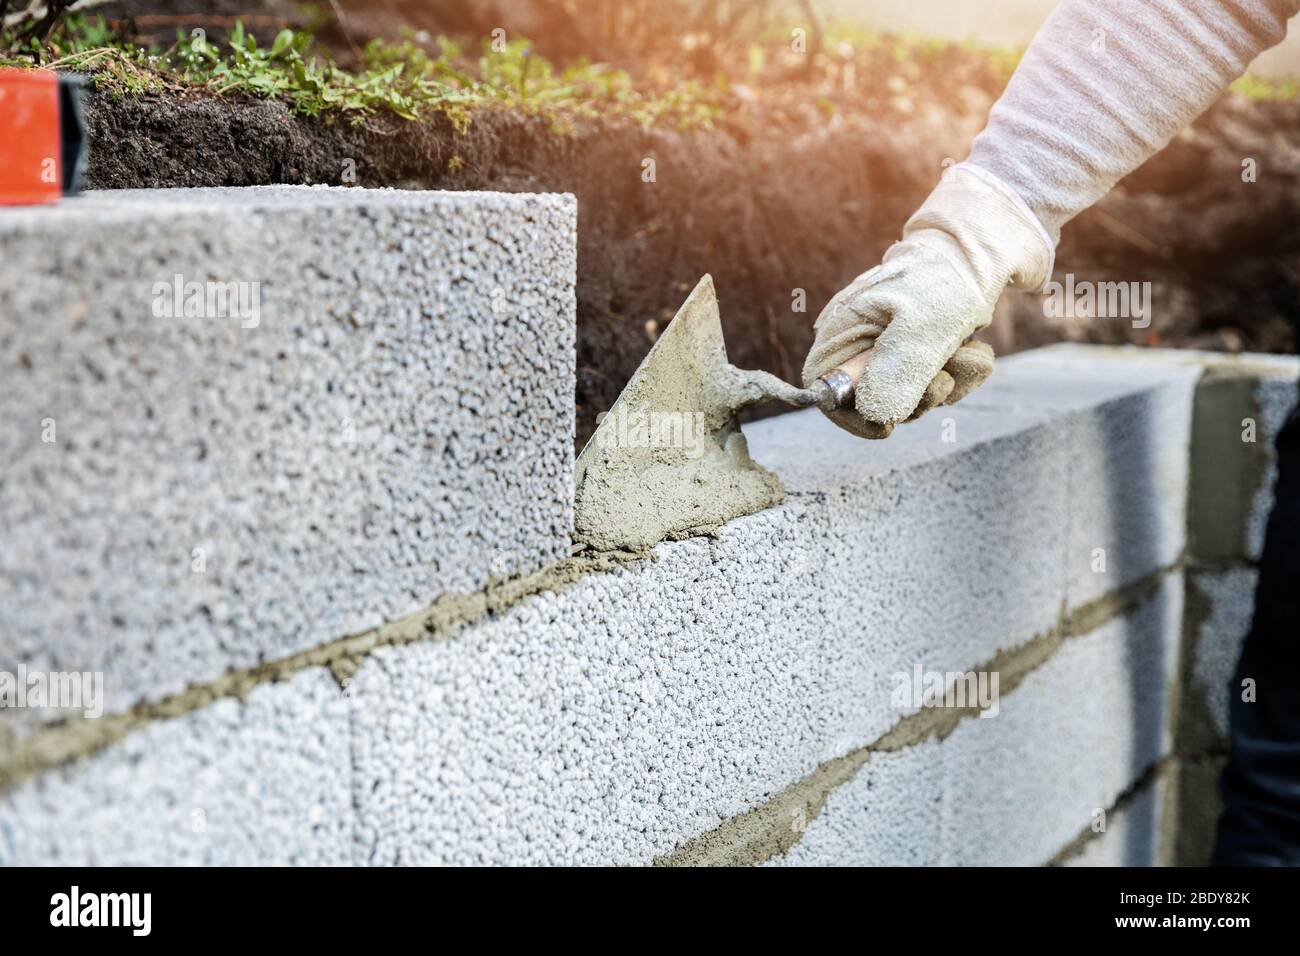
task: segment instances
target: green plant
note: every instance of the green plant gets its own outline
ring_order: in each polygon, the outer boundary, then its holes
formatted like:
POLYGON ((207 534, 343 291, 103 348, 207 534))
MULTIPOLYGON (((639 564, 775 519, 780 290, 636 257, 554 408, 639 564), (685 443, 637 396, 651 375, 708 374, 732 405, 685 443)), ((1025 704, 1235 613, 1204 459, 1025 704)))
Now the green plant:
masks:
POLYGON ((1272 102, 1293 100, 1300 96, 1300 79, 1293 78, 1277 79, 1270 79, 1247 73, 1232 84, 1231 90, 1251 100, 1272 102))
POLYGON ((165 89, 202 89, 217 96, 244 95, 281 100, 302 115, 342 114, 357 123, 380 111, 412 120, 433 109, 444 113, 460 131, 465 129, 475 109, 500 105, 554 114, 558 125, 563 125, 561 114, 595 115, 612 111, 644 123, 669 122, 684 126, 709 124, 719 110, 718 97, 690 83, 663 93, 636 89, 627 73, 583 60, 560 70, 534 52, 527 40, 516 39, 494 51, 487 40, 475 62, 468 61, 458 44, 440 36, 435 57, 410 40, 396 44, 373 40, 362 50, 362 65, 353 71, 343 69, 317 47, 310 32, 283 30, 264 47, 237 22, 222 45, 207 39, 202 33, 179 34, 171 48, 147 50, 117 39, 99 17, 93 20, 73 15, 43 45, 33 40, 0 45, 9 52, 2 62, 80 71, 89 74, 102 90, 126 94, 165 89))

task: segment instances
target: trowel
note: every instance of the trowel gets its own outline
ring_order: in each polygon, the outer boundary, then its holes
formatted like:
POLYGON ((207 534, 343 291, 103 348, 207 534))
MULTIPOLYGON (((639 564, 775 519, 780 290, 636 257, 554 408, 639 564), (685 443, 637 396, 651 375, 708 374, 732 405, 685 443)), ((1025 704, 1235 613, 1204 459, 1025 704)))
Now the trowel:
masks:
POLYGON ((737 413, 748 405, 770 398, 795 406, 833 410, 853 407, 855 385, 867 360, 867 352, 822 377, 809 389, 796 387, 765 371, 739 369, 728 362, 712 276, 704 275, 648 353, 609 412, 599 417, 597 428, 577 459, 575 482, 575 540, 599 550, 641 550, 663 540, 711 532, 726 521, 777 504, 784 493, 778 478, 751 459, 737 413))

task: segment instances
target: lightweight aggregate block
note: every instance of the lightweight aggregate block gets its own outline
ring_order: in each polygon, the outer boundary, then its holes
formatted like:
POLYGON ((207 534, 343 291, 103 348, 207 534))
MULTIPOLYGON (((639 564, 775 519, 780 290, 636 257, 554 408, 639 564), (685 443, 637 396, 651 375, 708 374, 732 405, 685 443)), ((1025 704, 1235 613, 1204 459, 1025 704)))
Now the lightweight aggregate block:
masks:
POLYGON ((1191 561, 1198 565, 1213 567, 1259 560, 1276 479, 1275 440, 1295 400, 1297 390, 1294 375, 1286 378, 1267 377, 1254 365, 1210 363, 1197 392, 1190 498, 1191 561))
POLYGON ((1247 557, 1252 560, 1258 560, 1262 552, 1268 516, 1272 508, 1277 472, 1274 442, 1291 411, 1296 405, 1300 388, 1296 385, 1300 377, 1300 359, 1288 356, 1289 362, 1275 376, 1261 376, 1256 385, 1255 398, 1260 414, 1257 441, 1265 443, 1268 459, 1252 500, 1245 532, 1247 557))
POLYGON ((286 682, 255 687, 244 702, 225 698, 201 710, 146 726, 96 755, 22 784, 0 796, 0 865, 121 866, 154 865, 334 865, 352 862, 348 705, 338 685, 324 669, 313 668, 286 682))
POLYGON ((1241 690, 1231 685, 1242 645, 1251 625, 1258 574, 1254 569, 1243 567, 1214 571, 1198 571, 1189 575, 1190 637, 1193 643, 1188 705, 1202 710, 1208 717, 1210 738, 1200 736, 1186 743, 1198 750, 1223 745, 1228 739, 1230 694, 1241 690))
POLYGON ((1067 473, 1071 516, 1065 533, 1070 575, 1069 602, 1074 607, 1133 584, 1154 571, 1178 563, 1186 547, 1188 466, 1193 402, 1199 367, 1137 357, 1116 360, 1108 350, 1059 350, 1050 348, 1019 354, 999 364, 991 382, 964 400, 986 409, 1048 408, 1065 417, 1070 457, 1067 473))
MULTIPOLYGON (((1187 423, 1193 369, 1153 370, 1154 379, 1135 381, 1131 373, 1088 376, 1086 363, 1056 363, 1048 370, 1001 368, 987 404, 947 409, 897 431, 888 443, 861 442, 839 431, 814 410, 769 419, 746 428, 753 457, 780 475, 790 495, 782 506, 729 523, 714 541, 693 540, 657 547, 657 560, 537 597, 446 642, 380 650, 356 675, 359 857, 379 862, 646 862, 770 797, 823 762, 874 741, 914 708, 896 706, 890 693, 914 669, 967 671, 1056 627, 1073 591, 1088 601, 1177 561, 1185 518, 1180 506, 1150 496, 1151 483, 1124 472, 1100 484, 1074 479, 1081 428, 1098 434, 1101 411, 1118 422, 1120 452, 1161 444, 1143 429, 1167 428, 1180 461, 1168 475, 1185 474, 1187 423), (1126 571, 1095 587, 1080 587, 1068 551, 1099 501, 1119 515, 1165 508, 1140 528, 1158 532, 1155 547, 1146 537, 1124 534, 1110 540, 1110 560, 1126 571), (1038 402, 1008 397, 1018 388, 1038 402)), ((1114 450, 1099 438, 1089 451, 1114 450)))
POLYGON ((909 711, 890 699, 898 678, 916 666, 965 671, 1056 626, 1065 596, 1066 571, 1061 538, 1041 531, 1066 524, 1065 448, 1041 416, 954 410, 959 440, 949 444, 922 425, 890 446, 839 441, 837 429, 815 412, 786 416, 749 428, 754 456, 780 471, 791 493, 782 506, 729 523, 716 538, 662 544, 655 560, 581 582, 559 594, 542 594, 447 641, 380 649, 354 677, 359 858, 378 863, 643 863, 764 800, 820 763, 876 739, 909 711), (815 468, 800 467, 809 446, 820 449, 815 468), (1005 555, 1016 555, 1017 574, 1006 573, 1005 555))
POLYGON ((1177 670, 1177 649, 1182 609, 1182 575, 1169 573, 1156 596, 1127 615, 1067 642, 1013 691, 1000 698, 997 717, 964 719, 947 738, 872 756, 854 778, 830 794, 821 814, 806 825, 801 841, 772 865, 878 865, 895 864, 990 865, 1039 865, 1052 859, 1170 750, 1170 735, 1165 723, 1169 688, 1177 670), (906 842, 896 832, 900 821, 907 821, 906 842))
POLYGON ((1162 842, 1165 832, 1165 813, 1176 785, 1172 780, 1172 771, 1156 774, 1137 788, 1123 803, 1104 817, 1104 831, 1095 833, 1079 850, 1061 861, 1065 867, 1143 867, 1166 864, 1162 842))
MULTIPOLYGON (((1192 350, 1060 344, 1011 357, 1007 362, 1038 364, 1064 360, 1074 363, 1074 369, 1107 367, 1141 381, 1181 368, 1196 373, 1192 444, 1189 502, 1189 563, 1216 566, 1243 560, 1259 560, 1276 474, 1273 442, 1297 399, 1300 361, 1296 356, 1253 354, 1234 355, 1192 350), (1255 441, 1244 440, 1251 430, 1255 441)), ((965 401, 978 400, 981 389, 965 401)))
POLYGON ((945 855, 944 834, 945 767, 942 745, 932 738, 899 751, 872 753, 856 775, 829 795, 819 815, 809 821, 798 821, 802 836, 788 852, 765 861, 764 866, 925 866, 941 864, 945 855))
POLYGON ((1218 566, 1237 561, 1258 561, 1261 555, 1268 515, 1272 508, 1276 469, 1275 441, 1300 393, 1300 357, 1253 354, 1229 356, 1212 353, 1192 353, 1198 356, 1205 371, 1198 396, 1197 437, 1203 448, 1202 466, 1207 474, 1205 482, 1192 482, 1193 529, 1216 534, 1210 541, 1193 538, 1192 562, 1218 566))
POLYGON ((443 593, 476 591, 494 577, 530 571, 569 553, 572 522, 575 204, 571 196, 287 187, 97 192, 39 209, 5 210, 0 219, 0 494, 0 670, 103 671, 110 711, 357 632, 421 608, 443 593), (187 282, 242 283, 248 308, 232 317, 166 317, 177 275, 187 282))
MULTIPOLYGON (((781 476, 790 494, 782 505, 726 524, 715 537, 660 544, 651 559, 541 594, 436 639, 378 649, 362 660, 344 696, 322 670, 255 689, 247 704, 225 700, 187 716, 143 727, 106 751, 0 794, 0 860, 424 863, 646 863, 767 800, 829 760, 869 744, 918 708, 892 699, 900 678, 914 669, 967 672, 1054 630, 1064 615, 1175 562, 1183 547, 1184 513, 1152 491, 1185 475, 1194 367, 1180 362, 1153 368, 1061 354, 1000 362, 993 380, 967 401, 899 429, 887 443, 857 441, 809 410, 747 426, 753 456, 781 476), (1085 577, 1076 550, 1104 526, 1108 564, 1102 582, 1085 577), (1124 460, 1100 471, 1090 459, 1105 453, 1124 460), (136 810, 163 834, 145 839, 136 810), (194 808, 204 809, 205 833, 192 831, 194 808)), ((1170 749, 1167 715, 1183 619, 1181 573, 1169 572, 1154 600, 1082 637, 1072 637, 1001 700, 997 718, 963 720, 947 738, 874 755, 827 803, 782 862, 1041 863, 1053 858, 1170 749)))

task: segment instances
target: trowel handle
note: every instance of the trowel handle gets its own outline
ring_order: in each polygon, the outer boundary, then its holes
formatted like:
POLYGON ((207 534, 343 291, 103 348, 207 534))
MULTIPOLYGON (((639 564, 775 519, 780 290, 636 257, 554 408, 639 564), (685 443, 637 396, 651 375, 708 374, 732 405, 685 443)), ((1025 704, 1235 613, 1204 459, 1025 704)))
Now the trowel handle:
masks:
POLYGON ((820 377, 819 382, 825 387, 818 390, 823 392, 818 405, 823 411, 852 410, 855 404, 855 388, 870 358, 871 352, 867 350, 820 377))

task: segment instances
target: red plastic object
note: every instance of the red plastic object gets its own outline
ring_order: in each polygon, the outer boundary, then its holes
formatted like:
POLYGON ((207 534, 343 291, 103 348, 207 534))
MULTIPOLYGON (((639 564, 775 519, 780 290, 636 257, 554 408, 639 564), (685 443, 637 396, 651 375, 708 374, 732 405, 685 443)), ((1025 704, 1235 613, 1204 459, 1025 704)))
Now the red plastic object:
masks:
POLYGON ((65 192, 75 191, 82 157, 80 110, 72 101, 76 95, 58 74, 49 71, 0 68, 0 205, 18 205, 53 202, 65 192))

